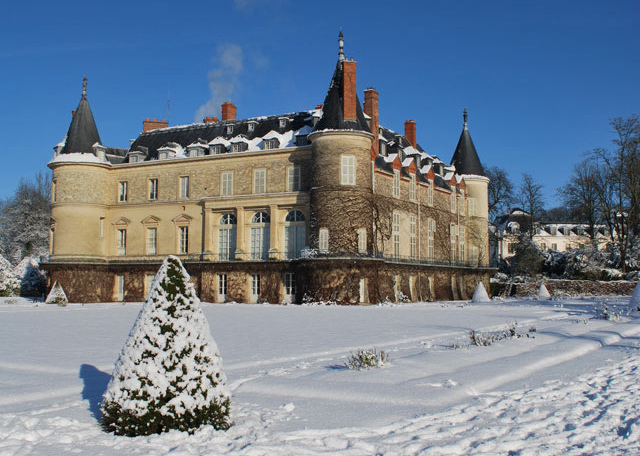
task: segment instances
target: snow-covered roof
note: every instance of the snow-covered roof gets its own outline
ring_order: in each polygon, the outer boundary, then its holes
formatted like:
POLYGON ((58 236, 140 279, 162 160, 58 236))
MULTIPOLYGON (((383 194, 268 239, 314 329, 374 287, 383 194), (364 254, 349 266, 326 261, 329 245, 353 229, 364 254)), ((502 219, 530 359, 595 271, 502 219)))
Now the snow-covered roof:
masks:
POLYGON ((100 160, 97 156, 92 153, 66 153, 56 155, 53 159, 49 161, 49 164, 58 163, 90 163, 107 164, 111 164, 105 160, 100 160))

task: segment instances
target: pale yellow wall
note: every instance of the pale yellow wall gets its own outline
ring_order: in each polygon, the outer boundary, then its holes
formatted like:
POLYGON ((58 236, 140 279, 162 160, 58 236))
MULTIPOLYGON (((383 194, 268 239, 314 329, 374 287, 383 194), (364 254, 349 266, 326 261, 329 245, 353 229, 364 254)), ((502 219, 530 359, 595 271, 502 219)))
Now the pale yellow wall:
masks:
MULTIPOLYGON (((117 228, 127 228, 127 257, 145 257, 146 231, 144 220, 153 217, 157 218, 158 239, 157 256, 178 253, 178 226, 186 221, 189 227, 189 254, 217 251, 217 229, 203 238, 203 225, 213 227, 217 220, 212 211, 231 211, 248 214, 244 222, 248 224, 253 213, 260 209, 272 212, 271 247, 278 251, 283 251, 284 218, 289 209, 298 208, 308 217, 308 194, 304 192, 286 192, 287 168, 294 165, 301 166, 301 189, 308 189, 311 153, 309 147, 256 153, 232 154, 108 166, 99 164, 65 163, 52 163, 57 196, 52 205, 52 220, 54 224, 53 258, 75 257, 112 257, 117 255, 117 228), (253 195, 253 169, 267 169, 267 194, 253 195), (222 171, 232 171, 234 175, 234 196, 220 197, 220 175, 222 171), (190 176, 190 192, 188 200, 179 198, 180 176, 190 176), (148 199, 148 181, 153 178, 158 179, 158 197, 155 202, 148 199), (122 180, 128 184, 127 202, 118 201, 119 184, 122 180), (99 236, 100 218, 104 218, 103 237, 99 236), (205 222, 204 215, 208 211, 212 213, 205 222)), ((249 229, 239 229, 245 236, 237 241, 245 250, 248 245, 249 229)))

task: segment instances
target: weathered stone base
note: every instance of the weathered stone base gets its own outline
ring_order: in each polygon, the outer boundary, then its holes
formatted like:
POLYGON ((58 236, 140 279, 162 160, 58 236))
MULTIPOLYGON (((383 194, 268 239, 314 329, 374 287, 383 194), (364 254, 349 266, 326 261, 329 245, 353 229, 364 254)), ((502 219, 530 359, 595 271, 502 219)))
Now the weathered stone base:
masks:
MULTIPOLYGON (((636 286, 637 282, 622 281, 599 281, 577 280, 564 280, 548 279, 543 281, 545 286, 552 296, 562 297, 565 296, 624 296, 630 296, 633 292, 636 286)), ((491 283, 491 290, 493 294, 507 297, 510 296, 518 296, 522 297, 531 296, 536 296, 541 282, 530 282, 528 283, 491 283)))
MULTIPOLYGON (((281 303, 291 301, 295 303, 310 302, 325 302, 341 304, 364 304, 373 303, 470 299, 477 285, 481 280, 489 290, 489 278, 495 271, 489 268, 476 268, 433 266, 407 263, 396 263, 375 259, 302 259, 290 261, 243 262, 221 262, 183 261, 201 300, 207 302, 251 302, 251 275, 260 275, 260 294, 256 302, 281 303), (286 297, 284 279, 286 273, 294 274, 296 286, 294 296, 286 297), (227 293, 224 297, 218 295, 218 276, 226 273, 227 293)), ((71 302, 143 301, 145 297, 145 281, 158 270, 161 262, 99 264, 95 263, 61 263, 51 262, 42 265, 48 272, 49 288, 56 280, 61 284, 71 302), (124 276, 124 296, 118 296, 116 276, 124 276)))

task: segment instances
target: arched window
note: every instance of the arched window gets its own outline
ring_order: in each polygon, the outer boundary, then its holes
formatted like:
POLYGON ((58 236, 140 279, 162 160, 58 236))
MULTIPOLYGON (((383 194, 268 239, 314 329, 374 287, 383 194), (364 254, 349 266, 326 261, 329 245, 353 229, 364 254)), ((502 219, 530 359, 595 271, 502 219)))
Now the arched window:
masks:
POLYGON ((254 260, 263 259, 267 260, 270 240, 270 229, 269 225, 270 219, 269 215, 263 211, 255 213, 251 219, 250 238, 250 259, 254 260))
POLYGON ((218 250, 219 258, 222 261, 226 261, 233 260, 236 248, 236 230, 237 220, 235 214, 228 213, 223 215, 220 219, 218 250))
POLYGON ((306 241, 306 230, 304 214, 298 210, 292 210, 285 216, 284 237, 284 247, 286 258, 290 259, 300 257, 302 249, 304 248, 306 241))

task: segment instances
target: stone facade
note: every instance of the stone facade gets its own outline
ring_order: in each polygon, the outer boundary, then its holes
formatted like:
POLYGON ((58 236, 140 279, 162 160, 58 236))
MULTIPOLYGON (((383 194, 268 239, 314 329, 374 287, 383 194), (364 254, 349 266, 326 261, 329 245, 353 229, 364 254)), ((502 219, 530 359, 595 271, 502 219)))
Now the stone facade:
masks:
MULTIPOLYGON (((323 301, 347 304, 446 299, 469 299, 480 280, 489 286, 487 211, 487 178, 465 173, 424 152, 416 142, 416 121, 406 121, 406 136, 378 127, 378 101, 376 89, 366 89, 365 118, 355 91, 356 61, 340 61, 322 109, 262 118, 236 120, 236 105, 223 106, 223 121, 208 118, 201 124, 170 128, 162 122, 145 120, 144 131, 127 151, 104 147, 88 137, 66 143, 94 144, 92 152, 58 149, 50 165, 53 172, 50 261, 45 265, 51 282, 58 280, 72 302, 142 301, 161 259, 170 254, 181 257, 203 300, 214 302, 288 302, 323 301)), ((74 116, 69 132, 98 130, 73 127, 84 118, 93 121, 84 92, 78 115, 74 116)))

